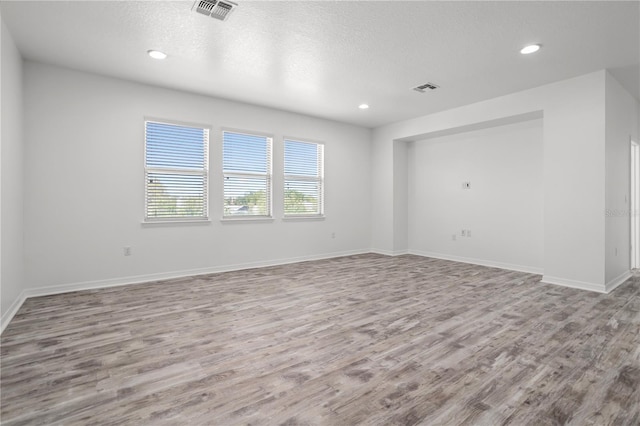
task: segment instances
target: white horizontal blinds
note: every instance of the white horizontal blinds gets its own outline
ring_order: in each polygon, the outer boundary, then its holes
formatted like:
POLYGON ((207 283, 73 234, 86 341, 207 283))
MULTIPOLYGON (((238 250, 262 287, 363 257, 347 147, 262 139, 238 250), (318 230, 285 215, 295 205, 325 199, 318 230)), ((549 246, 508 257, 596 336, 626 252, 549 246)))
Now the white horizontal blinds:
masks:
POLYGON ((152 121, 145 121, 145 220, 204 219, 208 217, 207 207, 208 179, 208 158, 209 130, 205 128, 152 121))
POLYGON ((302 215, 322 215, 324 208, 323 200, 324 196, 323 179, 324 175, 323 166, 323 144, 285 140, 284 145, 285 156, 284 161, 284 213, 291 216, 302 215))
POLYGON ((245 216, 271 216, 271 150, 272 141, 271 137, 223 131, 223 165, 224 187, 224 217, 245 216))

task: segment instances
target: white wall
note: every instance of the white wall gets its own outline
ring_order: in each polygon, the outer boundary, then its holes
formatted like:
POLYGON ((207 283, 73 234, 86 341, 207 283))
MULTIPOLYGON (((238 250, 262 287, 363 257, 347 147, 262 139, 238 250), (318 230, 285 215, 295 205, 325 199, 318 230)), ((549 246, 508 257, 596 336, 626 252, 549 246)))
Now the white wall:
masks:
POLYGON ((59 289, 87 286, 86 282, 115 283, 183 273, 203 272, 366 251, 370 248, 370 129, 250 105, 148 86, 26 61, 25 66, 25 136, 26 145, 25 224, 26 281, 31 288, 67 285, 59 289), (213 220, 207 225, 142 226, 143 208, 143 120, 145 116, 164 118, 212 125, 210 214, 213 220), (274 221, 267 223, 222 223, 221 137, 220 127, 272 133, 274 137, 274 221), (322 221, 282 221, 282 136, 325 141, 326 219, 322 221), (123 256, 123 246, 132 246, 132 257, 123 256))
POLYGON ((393 184, 394 225, 394 241, 393 254, 407 253, 409 249, 409 233, 408 220, 409 214, 407 200, 409 188, 408 173, 407 165, 408 159, 408 147, 406 142, 398 141, 393 144, 393 159, 394 163, 393 184))
MULTIPOLYGON (((24 68, 25 176, 22 188, 21 125, 5 127, 5 123, 21 123, 20 108, 2 109, 2 311, 18 297, 21 288, 60 290, 184 274, 228 269, 373 250, 395 255, 407 251, 437 253, 531 269, 543 268, 546 281, 600 290, 605 290, 605 226, 607 246, 618 244, 624 228, 605 221, 605 72, 596 73, 448 111, 375 129, 373 137, 368 129, 260 107, 133 83, 26 61, 24 68), (528 210, 526 234, 520 241, 497 231, 495 222, 467 219, 474 236, 451 246, 449 227, 457 229, 462 218, 445 218, 449 246, 439 244, 436 230, 420 219, 421 214, 438 214, 428 208, 428 194, 419 195, 417 184, 436 170, 417 163, 421 157, 428 163, 434 149, 445 144, 436 141, 406 142, 508 121, 512 116, 539 114, 544 110, 542 180, 531 178, 529 185, 539 199, 542 181, 544 226, 540 227, 539 209, 528 210), (143 116, 212 124, 210 225, 141 226, 143 203, 143 116), (219 132, 221 126, 274 134, 274 221, 269 223, 220 223, 222 188, 219 172, 221 150, 219 132), (282 136, 319 140, 326 142, 326 221, 282 221, 281 191, 282 136), (24 227, 21 200, 7 205, 7 201, 24 196, 24 227), (124 257, 122 247, 131 245, 133 256, 124 257), (24 229, 25 268, 20 254, 24 229), (5 252, 8 243, 14 248, 5 252)), ((482 159, 490 163, 490 152, 498 150, 511 130, 533 144, 510 148, 508 159, 523 155, 532 160, 539 154, 539 121, 441 138, 473 150, 472 140, 495 143, 482 159)), ((20 83, 5 92, 5 80, 19 81, 21 61, 3 26, 2 51, 3 105, 21 103, 20 83)), ((617 204, 619 175, 615 169, 617 150, 608 145, 619 125, 607 126, 607 206, 617 204)), ((607 103, 624 104, 623 97, 607 79, 607 103)), ((606 278, 615 277, 621 266, 606 253, 606 278)), ((509 206, 526 203, 519 193, 509 196, 509 206)), ((538 163, 533 161, 526 166, 539 173, 538 163)), ((505 187, 486 196, 496 197, 505 187)), ((475 151, 476 159, 485 151, 475 151)))
POLYGON ((399 226, 399 221, 394 219, 393 185, 394 161, 392 153, 394 140, 415 140, 457 129, 481 127, 483 123, 499 122, 515 116, 525 116, 542 112, 544 119, 543 139, 544 209, 544 281, 605 292, 604 252, 605 234, 604 216, 605 206, 605 70, 594 73, 442 112, 377 128, 373 132, 373 180, 379 182, 391 176, 391 180, 373 191, 372 240, 375 244, 373 248, 382 252, 393 251, 394 233, 399 226))
MULTIPOLYGON (((390 139, 383 137, 373 138, 371 145, 371 185, 370 189, 372 202, 371 219, 372 226, 371 233, 371 247, 374 252, 390 255, 395 254, 394 227, 394 214, 395 208, 394 191, 394 166, 390 166, 389 161, 393 162, 394 152, 394 143, 389 143, 390 139)), ((397 200, 400 204, 407 201, 397 200)))
POLYGON ((6 26, 0 19, 1 33, 1 117, 0 182, 1 215, 0 220, 1 240, 0 291, 2 323, 0 328, 6 325, 7 319, 12 316, 19 303, 19 297, 23 288, 23 157, 23 141, 22 126, 23 120, 22 59, 6 26))
POLYGON ((544 209, 545 230, 544 281, 600 291, 604 291, 604 254, 605 164, 604 160, 605 142, 605 126, 604 71, 561 82, 549 93, 544 105, 544 209))
POLYGON ((413 142, 409 142, 408 166, 409 174, 409 252, 423 255, 499 266, 519 270, 541 272, 543 267, 543 160, 542 119, 529 121, 413 142), (461 229, 471 230, 471 237, 461 237, 461 229), (471 182, 471 189, 462 189, 462 182, 471 182))
POLYGON ((606 77, 606 206, 607 212, 605 225, 606 243, 605 249, 606 273, 606 283, 613 283, 629 276, 630 262, 630 205, 629 201, 630 191, 630 138, 638 139, 638 102, 607 72, 606 77))

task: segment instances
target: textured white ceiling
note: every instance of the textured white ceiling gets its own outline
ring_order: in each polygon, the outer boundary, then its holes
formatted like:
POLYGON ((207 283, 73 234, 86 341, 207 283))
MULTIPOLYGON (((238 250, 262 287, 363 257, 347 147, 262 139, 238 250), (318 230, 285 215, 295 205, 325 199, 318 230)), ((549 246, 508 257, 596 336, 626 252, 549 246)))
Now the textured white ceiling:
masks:
POLYGON ((608 67, 635 96, 640 98, 640 2, 591 1, 583 2, 523 2, 453 1, 449 2, 351 1, 238 1, 239 6, 226 23, 192 12, 193 2, 139 1, 44 1, 0 2, 1 15, 25 58, 137 81, 231 99, 373 127, 487 99, 608 67), (543 43, 543 49, 535 55, 521 56, 518 49, 529 43, 543 43), (420 94, 410 89, 428 81, 442 86, 437 91, 420 94), (154 61, 145 54, 148 49, 162 50, 170 56, 164 61, 154 61), (356 107, 366 101, 372 108, 362 111, 356 107))

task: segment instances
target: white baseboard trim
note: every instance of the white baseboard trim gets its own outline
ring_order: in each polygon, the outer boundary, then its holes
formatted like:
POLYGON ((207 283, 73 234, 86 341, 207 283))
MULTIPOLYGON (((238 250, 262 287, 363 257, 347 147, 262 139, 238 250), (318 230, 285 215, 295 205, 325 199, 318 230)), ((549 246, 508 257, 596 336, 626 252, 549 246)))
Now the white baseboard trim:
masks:
POLYGON ((339 257, 371 253, 369 249, 327 253, 323 254, 254 262, 205 268, 158 273, 82 282, 50 286, 43 286, 24 290, 7 311, 2 315, 0 329, 1 334, 27 298, 52 295, 70 292, 105 288, 145 283, 149 282, 193 276, 271 266, 275 266, 307 261, 327 259, 339 257))
POLYGON ((26 299, 27 297, 26 292, 22 291, 16 299, 15 299, 6 312, 3 313, 0 319, 0 336, 3 331, 16 314, 26 299))
POLYGON ((556 285, 573 288, 584 290, 592 291, 602 293, 607 293, 605 286, 601 284, 580 281, 544 275, 539 283, 556 285))
POLYGON ((407 254, 411 253, 408 251, 410 250, 390 251, 392 250, 380 249, 370 249, 369 252, 371 253, 389 256, 397 256, 407 254))
POLYGON ((412 254, 421 256, 453 261, 470 264, 485 266, 508 270, 528 273, 542 275, 543 271, 541 268, 532 267, 514 264, 505 263, 473 258, 462 257, 453 255, 415 250, 409 250, 409 254, 412 254))
POLYGON ((632 273, 629 269, 629 271, 626 271, 617 277, 611 280, 605 285, 606 293, 609 293, 625 282, 634 275, 632 273))

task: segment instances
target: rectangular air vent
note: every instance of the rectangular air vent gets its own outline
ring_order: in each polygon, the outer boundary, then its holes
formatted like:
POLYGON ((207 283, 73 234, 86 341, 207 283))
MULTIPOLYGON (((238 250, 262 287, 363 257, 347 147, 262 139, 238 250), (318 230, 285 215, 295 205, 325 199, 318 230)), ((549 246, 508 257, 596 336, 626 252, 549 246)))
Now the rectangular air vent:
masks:
POLYGON ((200 1, 196 0, 193 7, 197 6, 196 9, 197 12, 203 14, 207 16, 210 16, 212 10, 217 2, 216 0, 210 1, 204 0, 200 1))
POLYGON ((238 4, 234 3, 225 1, 218 1, 217 5, 214 8, 211 13, 211 17, 224 21, 238 4))
POLYGON ((225 21, 231 13, 237 6, 237 4, 233 2, 225 0, 196 0, 193 5, 192 9, 195 9, 199 13, 212 17, 219 20, 225 21))
POLYGON ((439 86, 432 83, 425 83, 425 84, 418 86, 412 89, 414 90, 421 93, 425 93, 428 90, 434 90, 438 88, 439 88, 439 86))

